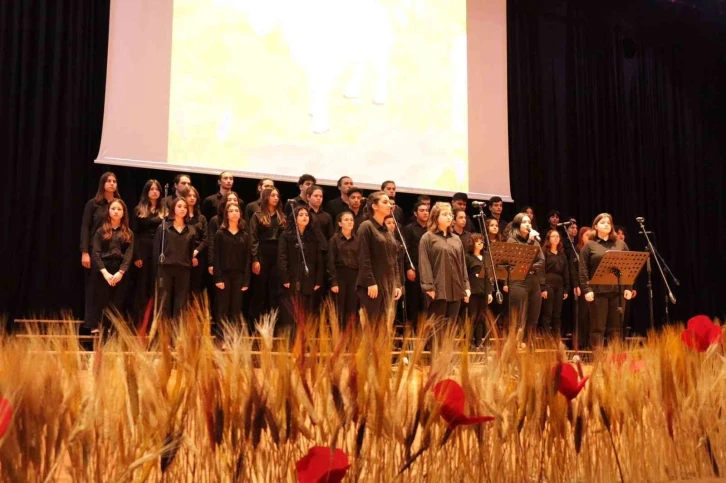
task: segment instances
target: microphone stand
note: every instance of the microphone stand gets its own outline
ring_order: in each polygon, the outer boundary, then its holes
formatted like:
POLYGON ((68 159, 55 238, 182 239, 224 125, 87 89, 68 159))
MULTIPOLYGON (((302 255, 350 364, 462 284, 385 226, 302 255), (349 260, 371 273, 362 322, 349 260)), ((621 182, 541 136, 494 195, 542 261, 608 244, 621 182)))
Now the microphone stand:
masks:
MULTIPOLYGON (((309 276, 309 269, 307 264, 302 240, 299 228, 295 219, 293 221, 295 224, 295 231, 299 249, 301 256, 300 261, 301 259, 304 268, 305 276, 309 276)), ((296 282, 295 292, 300 292, 301 286, 299 278, 296 282)), ((313 219, 309 219, 308 226, 309 229, 312 229, 311 224, 313 219)))
MULTIPOLYGON (((404 252, 413 271, 416 272, 416 268, 414 265, 398 222, 397 221, 395 216, 393 216, 393 210, 391 210, 391 214, 394 221, 395 228, 401 242, 404 252)), ((407 316, 407 309, 405 299, 403 295, 400 298, 402 311, 403 323, 405 324, 408 319, 407 316)), ((404 273, 404 286, 405 284, 406 277, 404 273)), ((405 263, 403 268, 405 269, 405 263)))
MULTIPOLYGON (((641 229, 640 233, 643 234, 646 240, 646 250, 652 254, 660 273, 666 289, 667 293, 665 297, 665 310, 666 324, 670 324, 669 315, 669 301, 674 304, 676 303, 676 299, 673 294, 662 266, 661 265, 661 258, 652 242, 644 225, 644 219, 639 217, 635 219, 639 224, 641 229)), ((653 302, 652 284, 650 277, 650 256, 648 262, 648 283, 650 303, 650 317, 651 329, 654 329, 654 319, 652 306, 653 302)), ((679 282, 672 273, 668 270, 677 286, 681 284, 679 282)), ((663 263, 665 266, 665 262, 663 259, 663 263)))
POLYGON ((579 288, 579 264, 580 260, 573 240, 569 232, 568 227, 563 225, 564 231, 571 248, 573 250, 574 256, 573 262, 575 266, 576 279, 571 281, 573 288, 573 315, 574 319, 573 323, 574 327, 574 335, 573 348, 578 351, 579 345, 579 298, 576 292, 575 288, 579 288))
MULTIPOLYGON (((161 266, 165 263, 165 236, 167 229, 167 218, 169 214, 168 211, 165 216, 162 216, 161 223, 162 232, 161 233, 161 243, 159 255, 157 262, 155 282, 156 282, 155 292, 155 296, 159 301, 159 293, 163 286, 163 280, 160 273, 161 266)), ((164 187, 164 199, 160 202, 165 203, 168 196, 168 192, 169 184, 167 183, 164 187)))
POLYGON ((491 250, 490 241, 484 222, 485 217, 483 212, 483 208, 480 204, 479 208, 479 214, 472 216, 477 219, 477 222, 481 232, 485 241, 486 248, 491 266, 493 280, 495 288, 495 299, 498 305, 503 305, 503 295, 500 290, 498 281, 496 275, 493 257, 491 250))

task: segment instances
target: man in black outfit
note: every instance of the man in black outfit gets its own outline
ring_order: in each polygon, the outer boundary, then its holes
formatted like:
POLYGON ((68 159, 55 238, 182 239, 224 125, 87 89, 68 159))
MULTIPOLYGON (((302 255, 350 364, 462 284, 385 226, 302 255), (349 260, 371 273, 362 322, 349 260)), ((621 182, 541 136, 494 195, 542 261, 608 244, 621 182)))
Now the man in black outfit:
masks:
POLYGON ((309 174, 304 174, 298 179, 299 195, 294 198, 287 200, 284 209, 285 213, 290 217, 297 206, 307 206, 308 202, 308 197, 307 192, 308 188, 316 184, 317 182, 316 178, 309 174))
POLYGON ((406 245, 410 255, 413 266, 410 265, 408 258, 404 258, 406 273, 405 290, 407 313, 408 321, 417 324, 420 315, 424 310, 424 298, 421 291, 420 280, 417 273, 419 256, 419 244, 422 237, 427 231, 427 222, 429 218, 429 208, 424 202, 420 201, 414 205, 414 211, 415 221, 405 226, 403 230, 403 234, 406 245))
POLYGON ((381 190, 385 192, 388 196, 390 201, 394 204, 393 215, 395 219, 399 224, 403 224, 404 217, 402 208, 395 203, 396 193, 397 188, 395 182, 391 180, 386 180, 381 185, 381 190))
POLYGON ((504 233, 505 228, 508 223, 503 217, 503 201, 501 197, 497 196, 494 196, 489 199, 488 206, 491 214, 491 218, 493 218, 497 220, 499 227, 499 234, 504 233))
POLYGON ((271 189, 275 187, 273 179, 265 178, 259 181, 257 187, 259 198, 256 200, 246 205, 244 211, 244 218, 247 223, 249 223, 250 219, 254 213, 260 211, 260 204, 262 192, 265 189, 271 189))
MULTIPOLYGON (((462 192, 458 192, 453 195, 451 203, 453 209, 458 209, 462 210, 466 213, 468 205, 468 195, 462 192)), ((465 230, 471 233, 475 231, 475 226, 467 214, 467 219, 466 223, 465 230)))
POLYGON ((340 197, 331 200, 325 205, 325 209, 331 216, 334 222, 337 220, 338 215, 344 211, 348 211, 348 191, 353 185, 353 180, 348 176, 342 176, 337 183, 337 187, 340 192, 340 197))
POLYGON ((187 174, 179 173, 174 177, 173 184, 174 192, 165 197, 163 200, 171 214, 174 211, 172 205, 174 200, 178 197, 182 197, 184 192, 191 184, 191 177, 187 174))
POLYGON ((233 189, 234 178, 233 174, 228 171, 224 171, 219 176, 218 182, 219 188, 218 192, 205 198, 201 206, 201 212, 205 217, 208 222, 212 217, 216 216, 219 204, 226 199, 227 194, 233 189))
POLYGON ((354 186, 349 189, 348 194, 348 207, 343 211, 349 211, 353 213, 354 217, 354 231, 357 232, 359 226, 365 219, 365 210, 363 207, 363 194, 362 189, 354 186))

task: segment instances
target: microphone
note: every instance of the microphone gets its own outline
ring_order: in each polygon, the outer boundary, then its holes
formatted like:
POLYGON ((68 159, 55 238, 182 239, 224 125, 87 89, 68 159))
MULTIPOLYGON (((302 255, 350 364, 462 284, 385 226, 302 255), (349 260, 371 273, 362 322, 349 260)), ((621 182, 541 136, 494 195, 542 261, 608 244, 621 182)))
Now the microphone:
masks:
POLYGON ((482 201, 478 201, 474 200, 476 201, 472 201, 471 205, 475 208, 481 208, 486 207, 487 203, 488 202, 482 201))
POLYGON ((671 302, 671 303, 675 305, 676 303, 676 299, 673 294, 669 292, 669 295, 668 295, 671 302))
POLYGON ((533 238, 536 241, 541 243, 541 240, 539 236, 538 232, 537 232, 534 230, 530 229, 529 231, 530 235, 533 231, 536 233, 537 233, 533 238))
POLYGON ((564 227, 569 226, 573 223, 572 222, 568 221, 566 222, 557 223, 556 227, 564 227))
POLYGON ((638 223, 642 223, 646 220, 642 217, 636 217, 636 222, 638 223))

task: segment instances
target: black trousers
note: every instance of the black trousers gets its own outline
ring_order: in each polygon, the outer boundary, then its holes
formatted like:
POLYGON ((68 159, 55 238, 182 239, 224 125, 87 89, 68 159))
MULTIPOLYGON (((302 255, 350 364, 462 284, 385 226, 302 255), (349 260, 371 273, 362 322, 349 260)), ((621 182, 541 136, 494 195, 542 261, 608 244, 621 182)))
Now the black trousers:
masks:
POLYGON ((282 288, 280 299, 280 320, 276 327, 276 333, 280 334, 285 331, 289 331, 290 338, 294 339, 297 323, 304 323, 309 315, 312 314, 313 306, 313 295, 294 291, 291 284, 291 289, 282 288))
POLYGON ((427 312, 429 317, 437 317, 444 318, 450 321, 456 321, 458 317, 462 301, 461 300, 453 301, 448 301, 444 299, 430 300, 427 312))
POLYGON ((562 336, 562 313, 564 290, 563 284, 546 284, 547 299, 542 299, 541 316, 542 326, 545 331, 557 339, 562 336))
POLYGON ((379 327, 383 324, 387 323, 389 318, 395 315, 393 312, 394 307, 392 294, 385 293, 379 284, 379 290, 378 295, 375 299, 369 298, 367 287, 357 286, 357 293, 361 308, 365 311, 368 322, 375 327, 379 327))
POLYGON ((160 265, 159 270, 159 295, 161 302, 162 314, 167 317, 177 318, 186 306, 189 297, 190 287, 190 267, 160 265))
POLYGON ((135 279, 135 291, 134 316, 138 318, 143 315, 150 300, 154 297, 155 287, 155 276, 156 270, 155 261, 153 256, 142 258, 142 267, 139 268, 134 265, 135 279))
POLYGON ((336 268, 337 273, 338 293, 334 295, 338 317, 341 328, 346 327, 351 320, 357 320, 359 303, 358 296, 356 289, 356 282, 358 270, 340 266, 336 268))
POLYGON ((277 243, 269 243, 261 242, 259 248, 259 255, 261 268, 259 276, 253 274, 252 279, 254 294, 250 301, 250 314, 253 320, 257 319, 263 314, 279 307, 281 286, 277 264, 277 243))
POLYGON ((607 330, 608 339, 610 342, 620 339, 621 333, 620 306, 625 307, 624 298, 617 292, 603 293, 596 294, 593 302, 588 303, 590 315, 590 347, 594 349, 603 345, 605 331, 607 330))
MULTIPOLYGON (((529 338, 534 337, 540 313, 542 301, 541 290, 537 276, 533 274, 528 274, 524 281, 519 281, 513 282, 509 288, 509 294, 511 298, 512 315, 517 321, 518 327, 524 329, 525 337, 529 338)), ((513 325, 512 321, 510 321, 510 329, 513 325)))
MULTIPOLYGON (((124 315, 124 302, 129 281, 128 276, 124 275, 119 283, 115 287, 110 286, 96 266, 92 266, 92 273, 90 274, 87 295, 87 306, 84 319, 84 327, 88 329, 94 329, 101 325, 104 311, 107 307, 114 308, 124 315)), ((117 262, 104 262, 106 268, 109 273, 114 274, 118 271, 121 264, 120 260, 117 262)), ((107 320, 104 325, 108 325, 107 320)))
POLYGON ((480 345, 485 332, 486 318, 486 312, 488 305, 488 294, 472 294, 469 299, 468 308, 468 316, 473 325, 473 336, 475 345, 480 345))
POLYGON ((421 315, 425 313, 424 306, 424 295, 421 288, 420 281, 418 277, 418 272, 416 272, 416 278, 414 282, 409 281, 406 277, 405 286, 405 291, 406 289, 405 297, 408 322, 412 323, 414 327, 418 327, 418 322, 421 315))
MULTIPOLYGON (((590 327, 590 306, 591 304, 586 301, 584 292, 582 292, 577 301, 578 305, 577 335, 578 341, 577 341, 579 349, 585 349, 589 347, 590 327)), ((573 347, 574 345, 574 339, 573 341, 573 347)))
MULTIPOLYGON (((192 295, 199 296, 202 292, 204 288, 204 274, 207 270, 206 264, 203 260, 201 253, 197 258, 199 262, 197 266, 190 269, 190 290, 192 295)), ((206 255, 203 256, 206 258, 206 255)))
POLYGON ((217 321, 219 322, 223 320, 234 323, 239 321, 242 314, 243 291, 241 291, 244 279, 242 271, 228 271, 221 274, 224 289, 220 289, 215 286, 216 298, 215 296, 217 321))

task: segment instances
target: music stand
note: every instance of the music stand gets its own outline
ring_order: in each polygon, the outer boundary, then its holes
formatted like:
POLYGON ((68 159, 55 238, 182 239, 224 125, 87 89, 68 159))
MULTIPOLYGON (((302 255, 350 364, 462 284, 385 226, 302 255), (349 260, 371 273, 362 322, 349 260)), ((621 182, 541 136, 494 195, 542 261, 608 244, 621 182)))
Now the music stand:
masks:
POLYGON ((623 301, 621 295, 623 285, 632 285, 649 257, 649 253, 645 252, 624 251, 616 250, 609 250, 605 254, 592 277, 590 281, 590 285, 618 285, 618 293, 620 328, 622 333, 624 314, 623 301))
POLYGON ((494 270, 494 277, 500 279, 506 279, 509 290, 509 295, 507 298, 507 310, 510 326, 512 321, 511 312, 511 281, 517 281, 524 280, 530 271, 530 268, 539 252, 539 247, 535 245, 503 242, 493 242, 491 245, 491 255, 495 265, 494 270))

